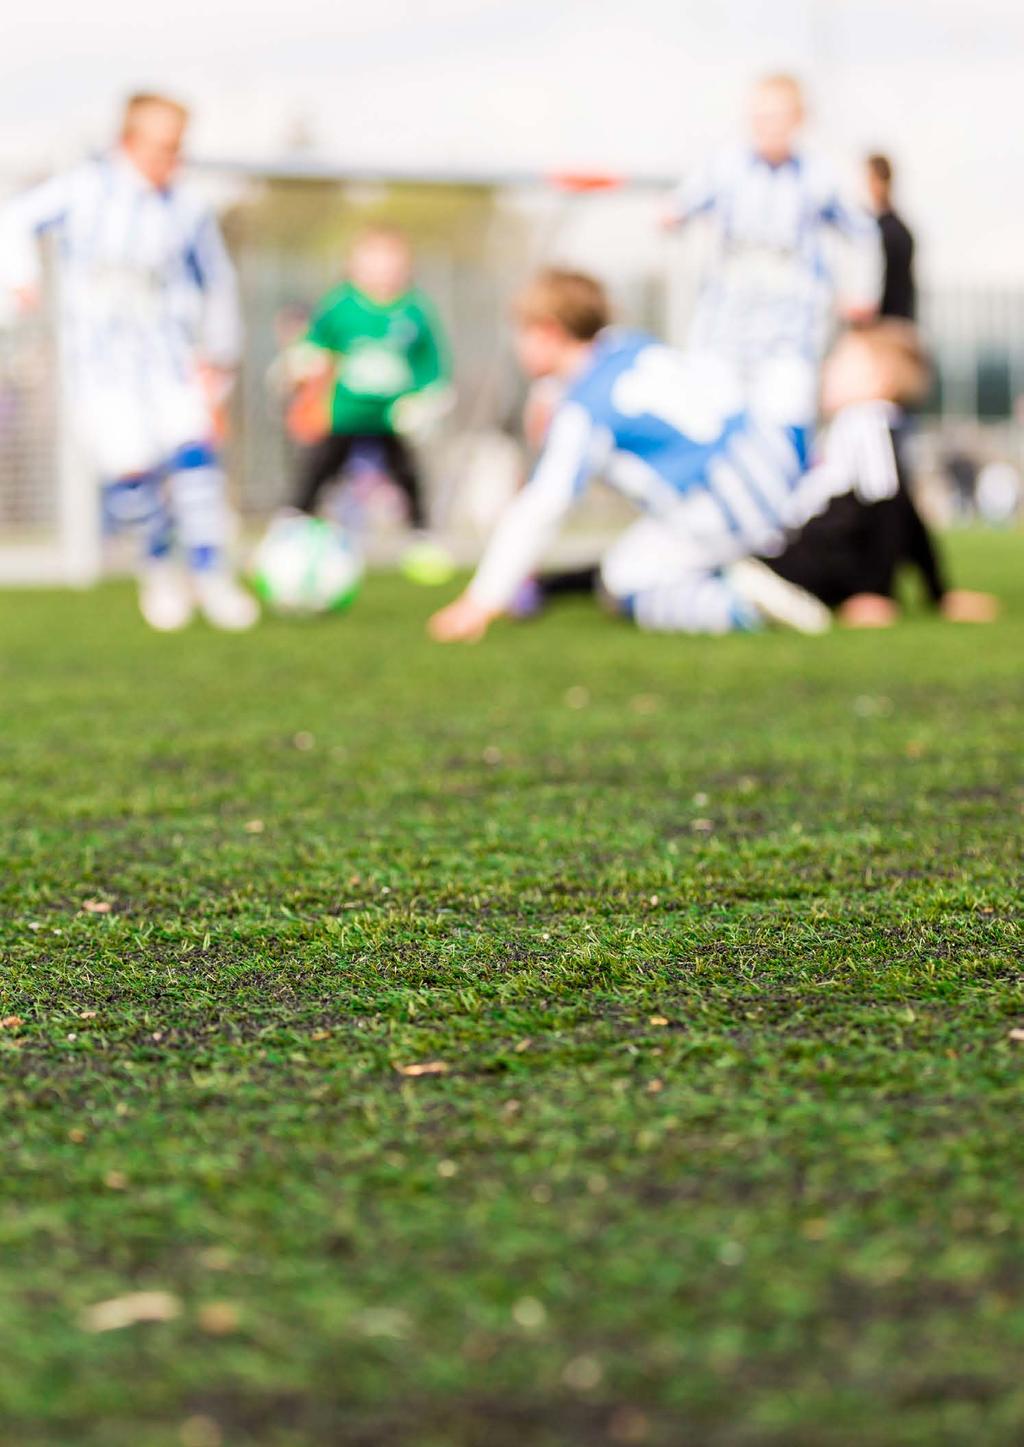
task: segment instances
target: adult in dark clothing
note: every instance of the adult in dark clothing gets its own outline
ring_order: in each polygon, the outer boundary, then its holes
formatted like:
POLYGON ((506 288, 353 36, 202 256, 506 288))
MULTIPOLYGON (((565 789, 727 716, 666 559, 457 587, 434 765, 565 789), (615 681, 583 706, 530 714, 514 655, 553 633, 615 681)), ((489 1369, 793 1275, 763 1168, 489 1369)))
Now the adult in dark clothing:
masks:
POLYGON ((892 187, 893 171, 890 159, 882 154, 872 154, 866 161, 868 190, 872 207, 881 233, 884 256, 884 282, 878 314, 883 317, 894 317, 912 321, 916 320, 917 301, 914 268, 915 243, 913 235, 892 205, 892 187))

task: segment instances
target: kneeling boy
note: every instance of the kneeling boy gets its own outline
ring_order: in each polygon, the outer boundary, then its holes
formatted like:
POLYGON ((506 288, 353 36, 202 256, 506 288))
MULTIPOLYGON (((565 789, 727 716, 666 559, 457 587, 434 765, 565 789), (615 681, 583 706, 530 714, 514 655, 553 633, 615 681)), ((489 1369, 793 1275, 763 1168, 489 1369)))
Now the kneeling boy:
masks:
POLYGON ((788 378, 784 361, 746 404, 731 369, 713 357, 676 352, 644 334, 611 327, 608 301, 600 283, 583 274, 551 268, 541 273, 518 300, 515 343, 520 363, 530 378, 557 377, 566 386, 532 477, 502 518, 466 593, 431 619, 431 633, 440 641, 479 640, 541 560, 566 515, 595 473, 635 502, 646 514, 619 538, 601 562, 601 584, 614 605, 648 630, 715 633, 756 627, 768 618, 811 633, 829 626, 828 610, 817 600, 751 560, 755 554, 775 551, 806 510, 803 500, 806 437, 797 424, 800 378, 788 378))

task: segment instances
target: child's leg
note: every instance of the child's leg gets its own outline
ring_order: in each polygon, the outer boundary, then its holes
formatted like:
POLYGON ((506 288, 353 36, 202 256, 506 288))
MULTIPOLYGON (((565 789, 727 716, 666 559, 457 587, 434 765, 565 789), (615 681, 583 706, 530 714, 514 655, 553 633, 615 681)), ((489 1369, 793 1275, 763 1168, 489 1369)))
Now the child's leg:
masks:
POLYGON ((306 513, 314 513, 319 495, 323 487, 337 476, 345 466, 356 438, 348 434, 331 434, 302 452, 299 468, 299 477, 294 506, 306 513))
POLYGON ((168 502, 165 476, 161 470, 121 478, 104 486, 102 496, 104 529, 109 532, 130 534, 137 540, 141 567, 163 561, 170 553, 173 541, 173 522, 168 502))
POLYGON ((390 477, 406 496, 409 505, 410 521, 413 528, 422 529, 427 526, 427 522, 418 467, 411 451, 403 439, 397 435, 389 434, 379 439, 390 477))
POLYGON ((226 480, 217 456, 207 444, 195 444, 180 449, 171 462, 168 482, 170 501, 177 539, 192 577, 197 600, 202 611, 214 626, 231 631, 239 631, 252 626, 258 618, 258 608, 252 596, 239 587, 232 577, 228 557, 230 519, 226 495, 226 480))
POLYGON ((170 462, 168 470, 169 497, 177 539, 188 567, 194 573, 210 572, 224 567, 229 536, 229 515, 227 506, 225 477, 217 456, 207 444, 195 444, 182 447, 170 462))
POLYGON ((685 546, 677 535, 654 519, 642 519, 626 530, 603 558, 599 577, 605 593, 644 630, 651 631, 718 634, 759 627, 759 615, 730 584, 726 573, 700 566, 699 561, 687 557, 685 546))
POLYGON ((139 606, 145 621, 156 630, 164 632, 176 631, 189 623, 193 610, 192 598, 171 558, 174 530, 168 499, 167 478, 161 471, 121 478, 103 488, 102 502, 105 531, 132 534, 139 548, 139 606))

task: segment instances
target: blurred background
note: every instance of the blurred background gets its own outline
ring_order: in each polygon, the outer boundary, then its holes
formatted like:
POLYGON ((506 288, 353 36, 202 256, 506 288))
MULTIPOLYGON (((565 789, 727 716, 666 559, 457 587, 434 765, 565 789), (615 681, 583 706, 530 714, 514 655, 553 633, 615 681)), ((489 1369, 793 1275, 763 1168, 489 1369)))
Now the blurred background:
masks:
MULTIPOLYGON (((656 225, 666 189, 715 146, 740 133, 745 92, 759 72, 785 68, 805 80, 813 109, 811 139, 861 192, 863 156, 879 149, 895 162, 897 206, 916 234, 921 326, 935 362, 935 384, 916 439, 918 476, 932 517, 947 524, 972 516, 974 481, 986 466, 1020 469, 1024 459, 1024 137, 1018 101, 1024 10, 1012 0, 720 0, 713 6, 678 0, 542 0, 379 0, 374 4, 312 0, 297 9, 255 0, 142 11, 127 0, 99 0, 86 11, 64 0, 37 5, 8 28, 0 63, 0 198, 109 143, 124 94, 148 86, 177 94, 195 109, 190 141, 192 179, 214 200, 239 271, 247 330, 246 357, 235 396, 230 459, 233 492, 244 526, 254 527, 285 499, 290 447, 265 382, 284 318, 309 308, 342 270, 346 241, 366 218, 399 221, 417 242, 417 278, 436 303, 453 338, 458 407, 427 457, 435 507, 472 535, 472 508, 459 510, 476 473, 508 464, 501 440, 515 433, 522 401, 504 326, 509 297, 538 260, 578 263, 608 279, 623 318, 679 342, 686 334, 704 242, 699 228, 670 239, 656 225), (602 181, 593 190, 566 183, 566 176, 602 181)), ((68 533, 82 524, 63 502, 73 491, 52 310, 24 320, 10 308, 0 313, 0 581, 59 579, 69 567, 68 533)))

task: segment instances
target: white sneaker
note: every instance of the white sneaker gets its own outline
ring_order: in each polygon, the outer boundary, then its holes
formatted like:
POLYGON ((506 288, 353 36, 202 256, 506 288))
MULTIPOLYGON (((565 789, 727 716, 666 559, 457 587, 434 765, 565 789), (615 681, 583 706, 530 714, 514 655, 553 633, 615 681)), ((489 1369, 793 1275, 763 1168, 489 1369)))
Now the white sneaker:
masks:
POLYGON ((765 619, 805 634, 822 634, 830 629, 832 620, 830 611, 821 601, 805 590, 781 577, 765 564, 755 559, 747 559, 732 565, 726 571, 726 577, 737 593, 765 619))
POLYGON ((256 599, 228 574, 220 572, 194 575, 194 584, 196 599, 203 615, 212 626, 224 631, 239 632, 251 628, 259 620, 260 612, 256 599))
POLYGON ((155 630, 163 632, 179 631, 190 622, 193 614, 193 603, 189 588, 179 569, 172 562, 153 563, 142 572, 139 582, 139 605, 141 614, 148 625, 155 630))

